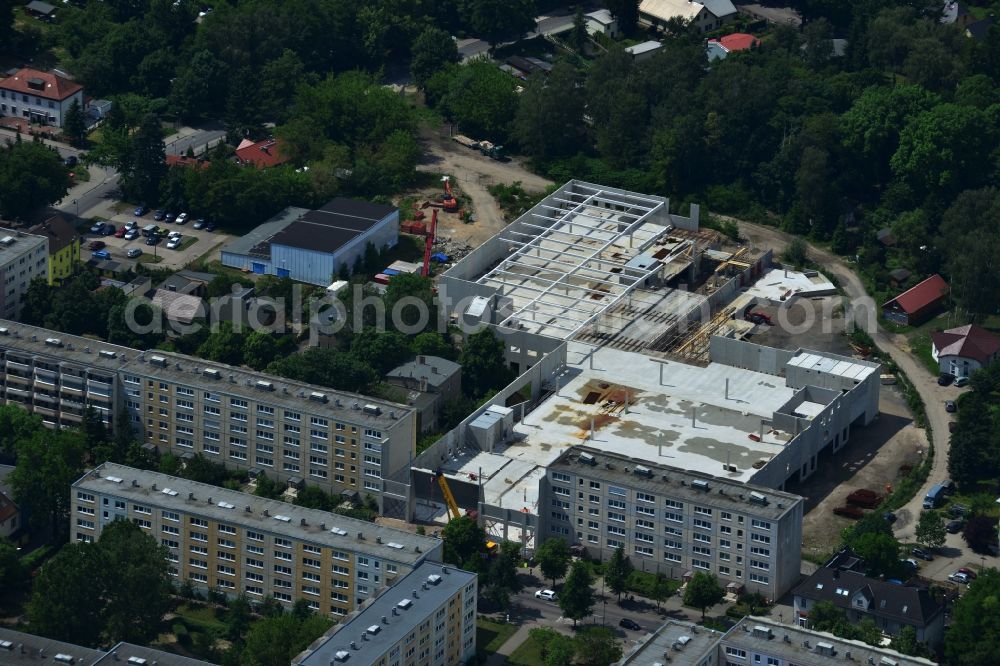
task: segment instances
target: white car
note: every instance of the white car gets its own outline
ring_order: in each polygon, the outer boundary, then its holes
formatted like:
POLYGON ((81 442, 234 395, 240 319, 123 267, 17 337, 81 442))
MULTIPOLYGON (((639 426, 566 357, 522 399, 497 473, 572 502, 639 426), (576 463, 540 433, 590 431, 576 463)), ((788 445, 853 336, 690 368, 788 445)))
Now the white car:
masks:
POLYGON ((557 596, 555 592, 551 590, 546 589, 544 590, 539 590, 535 592, 535 598, 541 599, 549 601, 556 601, 557 596))
POLYGON ((185 224, 188 218, 188 214, 183 212, 179 214, 175 219, 175 223, 181 225, 185 224))
POLYGON ((166 246, 169 249, 177 249, 181 245, 182 241, 181 237, 176 237, 169 240, 166 246))
POLYGON ((128 230, 137 229, 138 225, 136 221, 133 220, 128 222, 124 225, 127 231, 128 230))
POLYGON ((967 574, 960 572, 956 572, 948 575, 948 580, 953 582, 965 584, 969 584, 969 578, 967 574))

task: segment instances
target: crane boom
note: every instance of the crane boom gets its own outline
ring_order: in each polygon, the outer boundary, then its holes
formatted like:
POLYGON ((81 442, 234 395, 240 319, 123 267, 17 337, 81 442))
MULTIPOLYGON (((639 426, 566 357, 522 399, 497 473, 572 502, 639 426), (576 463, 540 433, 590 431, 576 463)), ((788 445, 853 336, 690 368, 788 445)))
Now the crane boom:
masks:
POLYGON ((453 520, 458 518, 461 516, 459 508, 456 502, 445 477, 443 473, 439 471, 437 474, 437 482, 440 487, 448 509, 449 515, 449 520, 453 520))

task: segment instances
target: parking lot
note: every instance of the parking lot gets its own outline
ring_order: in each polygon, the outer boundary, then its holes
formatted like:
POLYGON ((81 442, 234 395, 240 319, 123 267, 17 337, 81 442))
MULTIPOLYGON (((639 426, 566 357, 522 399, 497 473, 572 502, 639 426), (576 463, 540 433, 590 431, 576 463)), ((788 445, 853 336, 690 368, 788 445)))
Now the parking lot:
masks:
POLYGON ((215 231, 197 230, 193 228, 194 219, 190 219, 183 226, 175 223, 158 222, 153 219, 153 210, 140 217, 136 217, 130 210, 112 216, 108 221, 118 228, 131 221, 135 221, 140 229, 150 224, 156 224, 162 229, 181 232, 183 240, 181 249, 168 249, 166 238, 154 246, 147 245, 145 236, 140 236, 132 240, 92 233, 88 227, 85 231, 81 248, 82 258, 85 262, 91 258, 93 251, 88 247, 92 241, 102 241, 112 260, 123 262, 147 262, 159 268, 174 270, 182 268, 193 261, 214 250, 231 239, 228 235, 215 231), (141 250, 143 254, 137 258, 127 258, 127 252, 134 248, 141 250), (191 238, 197 239, 194 243, 189 243, 191 238))

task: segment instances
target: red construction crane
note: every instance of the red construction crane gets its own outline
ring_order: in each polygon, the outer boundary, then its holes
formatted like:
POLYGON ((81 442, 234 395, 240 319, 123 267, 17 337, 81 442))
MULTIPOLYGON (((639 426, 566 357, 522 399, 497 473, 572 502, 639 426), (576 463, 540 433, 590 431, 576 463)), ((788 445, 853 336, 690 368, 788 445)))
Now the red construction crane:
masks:
POLYGON ((430 258, 435 237, 438 212, 436 208, 433 211, 430 225, 425 237, 425 249, 423 261, 423 276, 430 276, 430 258))
POLYGON ((458 212, 458 202, 452 191, 450 184, 450 178, 447 176, 443 176, 442 179, 444 183, 445 194, 442 200, 443 209, 447 212, 458 212))

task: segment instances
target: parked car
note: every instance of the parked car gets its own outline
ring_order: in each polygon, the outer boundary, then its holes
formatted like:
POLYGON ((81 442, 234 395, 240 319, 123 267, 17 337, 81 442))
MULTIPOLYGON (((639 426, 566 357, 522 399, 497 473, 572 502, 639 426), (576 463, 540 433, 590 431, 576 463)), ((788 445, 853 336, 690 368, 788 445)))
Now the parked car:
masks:
POLYGON ((127 255, 128 258, 139 258, 142 254, 142 250, 138 248, 132 248, 128 250, 127 255))
POLYGON ((911 554, 916 557, 917 557, 926 561, 933 561, 934 557, 930 552, 921 548, 917 547, 912 549, 911 554))
POLYGON ((75 167, 78 163, 78 158, 74 155, 70 155, 65 158, 64 162, 65 166, 70 168, 75 167))
POLYGON ((129 230, 124 234, 123 238, 126 240, 133 240, 139 237, 140 233, 138 229, 133 228, 129 230))
POLYGON ((938 384, 942 386, 947 386, 953 383, 955 379, 955 375, 948 373, 941 373, 938 378, 938 384))
POLYGON ((963 387, 969 384, 969 376, 963 376, 957 378, 954 383, 954 387, 963 387))
POLYGON ((132 220, 124 224, 124 228, 127 230, 136 229, 138 228, 138 223, 136 220, 132 220))
POLYGON ((201 229, 205 227, 206 226, 206 222, 204 218, 197 218, 193 224, 193 228, 196 229, 201 229))
POLYGON ((119 238, 123 238, 127 232, 128 231, 126 227, 122 226, 122 227, 118 228, 114 235, 115 237, 119 238))
POLYGON ((154 221, 164 221, 166 214, 162 209, 156 211, 153 217, 154 221))
POLYGON ((183 212, 178 214, 175 221, 178 225, 183 225, 187 223, 188 217, 188 213, 183 212))
POLYGON ((161 240, 159 236, 155 235, 147 237, 146 244, 150 246, 154 246, 158 244, 161 240))
POLYGON ((180 238, 169 239, 166 247, 173 250, 179 248, 182 242, 180 238))
POLYGON ((111 257, 110 253, 106 250, 99 250, 92 252, 92 259, 101 260, 107 260, 111 257))
POLYGON ((92 251, 96 250, 100 250, 106 247, 106 243, 102 241, 96 240, 88 243, 88 249, 92 251))
POLYGON ((968 584, 970 581, 969 577, 965 574, 960 572, 956 572, 948 575, 948 580, 952 582, 964 584, 968 584))
POLYGON ((940 484, 947 495, 952 495, 955 491, 956 487, 954 481, 950 479, 947 479, 940 484))
POLYGON ((165 214, 164 221, 167 223, 171 223, 175 220, 175 216, 174 214, 170 212, 166 212, 165 214))
POLYGON ((964 525, 964 521, 960 519, 956 519, 947 522, 945 528, 948 533, 955 534, 961 531, 964 525))
POLYGON ((622 618, 619 623, 619 626, 630 630, 637 631, 641 631, 641 626, 636 622, 628 618, 622 618))
POLYGON ((102 233, 103 229, 103 222, 100 221, 93 224, 90 229, 90 232, 96 234, 102 233))
POLYGON ((974 579, 978 576, 975 571, 967 567, 960 567, 956 572, 963 574, 970 579, 974 579))
POLYGON ((545 590, 539 590, 535 592, 535 598, 541 599, 549 601, 554 601, 558 598, 556 594, 553 590, 543 589, 545 590))
POLYGON ((104 223, 102 234, 107 235, 111 235, 115 234, 117 229, 116 225, 109 223, 104 223))
POLYGON ((956 503, 949 507, 949 515, 955 518, 963 517, 967 515, 970 509, 965 505, 956 503))
POLYGON ((919 564, 916 559, 911 558, 903 560, 903 563, 906 567, 915 571, 919 568, 919 564))
POLYGON ((945 408, 946 412, 953 413, 957 411, 957 407, 955 402, 951 400, 947 400, 944 404, 945 404, 945 408))
POLYGON ((204 230, 210 232, 214 231, 216 227, 213 222, 209 222, 204 226, 204 230))
POLYGON ((142 217, 148 212, 148 208, 143 205, 139 205, 133 212, 136 217, 142 217))

